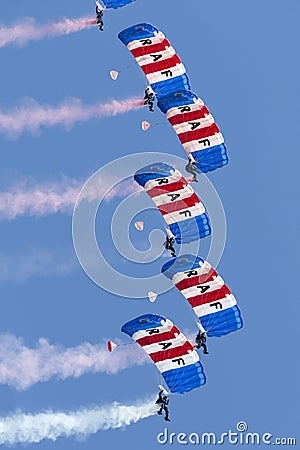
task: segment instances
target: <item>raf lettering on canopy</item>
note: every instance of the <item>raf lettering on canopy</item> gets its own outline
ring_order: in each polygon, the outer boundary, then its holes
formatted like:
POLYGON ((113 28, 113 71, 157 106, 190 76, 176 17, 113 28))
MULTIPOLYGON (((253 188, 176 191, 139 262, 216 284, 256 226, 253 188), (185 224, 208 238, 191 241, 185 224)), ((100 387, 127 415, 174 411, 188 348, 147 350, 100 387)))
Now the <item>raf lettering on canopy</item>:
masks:
POLYGON ((159 179, 154 180, 158 182, 158 185, 166 184, 170 183, 169 182, 168 178, 163 178, 159 179))
POLYGON ((152 40, 150 39, 143 39, 139 41, 141 42, 143 46, 147 45, 151 45, 152 44, 152 40))

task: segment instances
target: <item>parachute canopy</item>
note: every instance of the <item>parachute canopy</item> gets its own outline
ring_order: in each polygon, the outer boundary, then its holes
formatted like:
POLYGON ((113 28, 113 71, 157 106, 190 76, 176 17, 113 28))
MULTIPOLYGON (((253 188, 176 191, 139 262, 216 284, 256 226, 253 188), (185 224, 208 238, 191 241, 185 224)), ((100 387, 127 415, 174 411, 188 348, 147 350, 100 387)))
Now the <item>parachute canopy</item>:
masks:
POLYGON ((185 151, 194 158, 197 167, 204 173, 220 168, 228 163, 228 158, 223 136, 208 109, 203 102, 197 95, 190 91, 183 91, 172 93, 158 100, 158 106, 166 116, 176 133, 185 151))
POLYGON ((206 380, 203 368, 199 360, 199 357, 193 346, 173 323, 161 315, 147 314, 136 318, 128 322, 122 326, 121 331, 133 338, 148 354, 162 375, 171 393, 184 393, 201 386, 205 384, 206 380))
POLYGON ((224 281, 212 267, 208 262, 197 256, 186 254, 167 262, 162 268, 162 273, 171 280, 176 287, 185 296, 198 318, 202 328, 206 331, 207 336, 222 336, 242 328, 243 324, 241 313, 237 305, 237 301, 224 281))
POLYGON ((145 74, 150 85, 155 94, 158 99, 171 93, 190 89, 189 80, 184 66, 174 49, 166 38, 164 34, 155 27, 147 23, 141 23, 123 30, 119 33, 118 37, 128 48, 145 74))
POLYGON ((107 9, 116 9, 120 7, 122 7, 134 2, 136 0, 101 0, 101 1, 107 9))
POLYGON ((224 139, 219 129, 204 103, 197 95, 192 92, 186 70, 179 57, 162 32, 152 25, 145 23, 141 23, 124 30, 119 33, 118 37, 128 48, 145 74, 150 85, 158 100, 158 106, 167 117, 178 136, 186 152, 194 158, 197 167, 203 172, 212 171, 227 164, 228 160, 224 139))
POLYGON ((187 243, 195 241, 211 234, 211 229, 209 219, 204 206, 195 193, 193 189, 179 171, 167 164, 162 162, 157 162, 140 169, 135 173, 134 178, 137 183, 144 187, 147 193, 151 198, 161 213, 177 243, 187 243))

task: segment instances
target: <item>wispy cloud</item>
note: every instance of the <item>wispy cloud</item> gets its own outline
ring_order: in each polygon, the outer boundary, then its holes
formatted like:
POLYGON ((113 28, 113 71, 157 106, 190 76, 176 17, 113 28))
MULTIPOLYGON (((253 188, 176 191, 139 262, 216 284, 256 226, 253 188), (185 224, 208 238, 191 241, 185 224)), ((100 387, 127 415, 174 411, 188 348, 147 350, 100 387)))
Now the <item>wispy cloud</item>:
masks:
POLYGON ((17 282, 22 283, 35 276, 64 276, 70 273, 78 266, 74 256, 70 256, 59 250, 56 251, 32 247, 24 249, 18 253, 8 253, 0 252, 0 282, 17 282))
POLYGON ((8 138, 16 138, 22 133, 26 131, 36 134, 44 127, 48 128, 59 125, 69 129, 79 122, 85 122, 95 118, 99 118, 107 116, 113 116, 127 112, 134 109, 140 109, 143 105, 143 101, 137 98, 131 98, 123 100, 112 100, 104 104, 84 105, 80 99, 74 98, 67 99, 56 107, 40 104, 32 98, 26 98, 22 104, 6 112, 0 110, 0 132, 4 133, 8 138))
POLYGON ((154 398, 143 401, 141 400, 132 405, 123 405, 116 402, 108 406, 98 407, 76 411, 60 412, 47 411, 34 414, 26 414, 22 413, 0 418, 0 444, 11 445, 21 443, 37 443, 45 439, 56 441, 57 438, 62 437, 68 438, 73 436, 82 439, 96 433, 101 430, 115 429, 124 427, 156 414, 158 409, 154 398))
POLYGON ((49 37, 53 37, 77 32, 96 25, 96 19, 89 17, 82 17, 77 19, 65 19, 59 22, 41 25, 36 24, 33 18, 21 18, 10 27, 0 26, 0 48, 12 43, 22 46, 26 45, 30 41, 37 41, 49 37))
POLYGON ((40 338, 35 348, 28 348, 21 339, 9 334, 4 334, 0 336, 0 383, 9 385, 19 390, 26 390, 36 383, 47 381, 53 377, 57 379, 63 380, 69 377, 78 378, 87 373, 98 373, 115 374, 119 371, 132 366, 144 364, 151 361, 144 351, 134 343, 118 347, 113 353, 109 353, 104 344, 93 345, 86 342, 74 347, 68 348, 51 344, 44 338, 40 338))

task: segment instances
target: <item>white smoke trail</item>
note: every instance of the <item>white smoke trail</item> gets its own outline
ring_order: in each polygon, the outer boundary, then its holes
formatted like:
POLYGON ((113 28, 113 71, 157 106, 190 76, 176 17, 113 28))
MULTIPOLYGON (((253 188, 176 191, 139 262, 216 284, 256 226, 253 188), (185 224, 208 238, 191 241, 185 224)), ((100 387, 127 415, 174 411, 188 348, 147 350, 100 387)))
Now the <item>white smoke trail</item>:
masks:
POLYGON ((83 183, 76 180, 65 177, 57 182, 39 183, 31 183, 26 180, 21 181, 12 186, 7 191, 0 191, 0 219, 4 219, 11 220, 21 216, 43 216, 59 212, 62 213, 71 212, 83 183))
MULTIPOLYGON (((71 213, 84 182, 65 177, 58 181, 41 183, 34 182, 25 179, 15 184, 5 191, 0 191, 0 219, 12 220, 22 216, 39 217, 57 213, 71 213)), ((97 179, 97 182, 88 190, 85 198, 89 201, 97 200, 104 195, 108 202, 118 196, 122 197, 140 190, 139 186, 130 178, 114 186, 116 179, 112 176, 108 179, 97 179)))
POLYGON ((96 433, 101 430, 115 429, 127 426, 140 420, 156 414, 157 410, 157 405, 155 405, 155 399, 151 399, 144 402, 140 401, 133 405, 128 406, 120 404, 116 402, 109 406, 65 412, 56 412, 48 411, 39 413, 35 415, 22 413, 0 418, 0 444, 37 443, 45 439, 49 439, 53 441, 60 437, 68 438, 73 436, 82 439, 96 433))
POLYGON ((0 26, 0 48, 12 43, 22 46, 26 44, 30 41, 36 41, 48 37, 53 37, 61 35, 65 35, 83 30, 96 25, 96 19, 89 17, 83 17, 76 19, 65 19, 56 23, 41 25, 37 25, 33 18, 23 18, 18 20, 15 24, 10 27, 0 26))
POLYGON ((25 390, 36 383, 49 380, 52 377, 63 380, 69 377, 78 378, 86 373, 98 373, 115 374, 119 371, 131 366, 140 365, 151 361, 145 353, 138 345, 125 345, 118 348, 112 353, 108 352, 104 344, 93 345, 86 342, 71 348, 65 348, 51 344, 45 338, 39 339, 37 346, 34 348, 27 347, 21 339, 9 334, 0 335, 0 383, 9 385, 19 390, 25 390))
POLYGON ((4 112, 0 110, 0 131, 10 138, 17 138, 22 132, 27 131, 37 134, 42 127, 51 127, 61 125, 69 129, 77 122, 85 122, 94 118, 99 118, 107 116, 113 116, 127 112, 134 109, 140 109, 143 105, 143 101, 137 98, 132 98, 120 101, 114 100, 103 104, 87 105, 83 105, 81 100, 76 98, 71 98, 66 100, 57 107, 52 107, 48 105, 41 105, 33 99, 29 98, 25 100, 23 105, 14 108, 8 112, 4 112))

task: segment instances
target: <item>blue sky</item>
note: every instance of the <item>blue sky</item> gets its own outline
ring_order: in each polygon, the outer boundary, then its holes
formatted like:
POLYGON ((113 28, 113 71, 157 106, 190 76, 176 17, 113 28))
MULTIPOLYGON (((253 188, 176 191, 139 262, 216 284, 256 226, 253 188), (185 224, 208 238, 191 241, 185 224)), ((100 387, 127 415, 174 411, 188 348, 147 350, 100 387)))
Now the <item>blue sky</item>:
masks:
MULTIPOLYGON (((10 110, 27 97, 55 106, 68 97, 79 97, 85 105, 143 95, 145 78, 127 50, 117 39, 117 32, 135 23, 146 21, 160 28, 174 46, 186 66, 193 90, 205 101, 225 136, 230 162, 227 167, 208 175, 223 202, 227 223, 227 243, 218 270, 237 296, 246 326, 238 333, 209 342, 210 354, 203 362, 208 380, 207 385, 186 395, 172 397, 170 431, 187 433, 210 431, 220 434, 234 428, 239 419, 246 421, 251 431, 271 433, 275 436, 296 436, 299 388, 298 333, 297 273, 299 246, 299 218, 297 195, 298 170, 300 157, 294 140, 300 117, 297 99, 299 95, 298 30, 299 4, 296 0, 241 3, 236 0, 210 2, 165 0, 138 0, 131 6, 105 15, 105 33, 100 33, 94 28, 65 36, 33 42, 22 48, 10 45, 1 49, 0 110, 10 110), (109 70, 130 65, 131 69, 123 72, 116 83, 108 77, 109 70)), ((59 213, 42 217, 24 217, 1 221, 0 280, 2 311, 0 318, 0 333, 9 333, 23 339, 27 346, 34 347, 41 336, 62 347, 74 347, 85 341, 96 344, 110 337, 128 339, 119 331, 123 323, 138 315, 151 312, 167 315, 182 329, 195 330, 193 313, 174 289, 151 304, 145 300, 131 300, 103 291, 87 277, 77 260, 72 243, 71 214, 59 213), (24 269, 27 274, 21 282, 15 274, 24 269), (32 255, 40 255, 37 264, 32 255)), ((1 157, 1 192, 25 178, 40 183, 57 180, 64 176, 84 181, 111 160, 130 154, 153 151, 184 157, 184 151, 170 126, 158 126, 145 133, 140 130, 141 119, 162 122, 163 116, 158 110, 152 115, 145 109, 76 125, 69 130, 58 127, 43 129, 37 137, 25 132, 15 141, 0 135, 1 157)), ((120 371, 117 375, 87 374, 77 379, 55 380, 39 383, 22 392, 6 385, 0 385, 0 415, 5 416, 17 410, 35 413, 47 408, 69 410, 117 401, 129 403, 156 393, 158 380, 154 367, 146 365, 120 371)), ((141 446, 146 449, 157 448, 156 436, 166 425, 157 415, 122 430, 101 431, 84 442, 62 438, 53 443, 46 440, 37 445, 42 449, 111 448, 141 446)), ((34 17, 37 23, 56 21, 66 16, 74 18, 94 13, 94 2, 26 2, 1 0, 1 24, 9 26, 19 17, 34 17)), ((108 255, 111 250, 111 240, 98 231, 98 241, 108 255)), ((107 203, 103 226, 107 230, 106 218, 112 215, 119 199, 107 203)), ((144 237, 132 231, 133 243, 142 251, 146 246, 144 237)), ((124 270, 124 260, 113 255, 113 265, 120 271, 124 270)), ((145 265, 136 269, 140 275, 148 270, 145 265)), ((146 233, 151 230, 148 212, 146 233)), ((162 224, 156 215, 153 224, 162 224)), ((97 220, 100 229, 102 221, 100 214, 97 220)), ((166 259, 157 262, 157 270, 166 259)))

